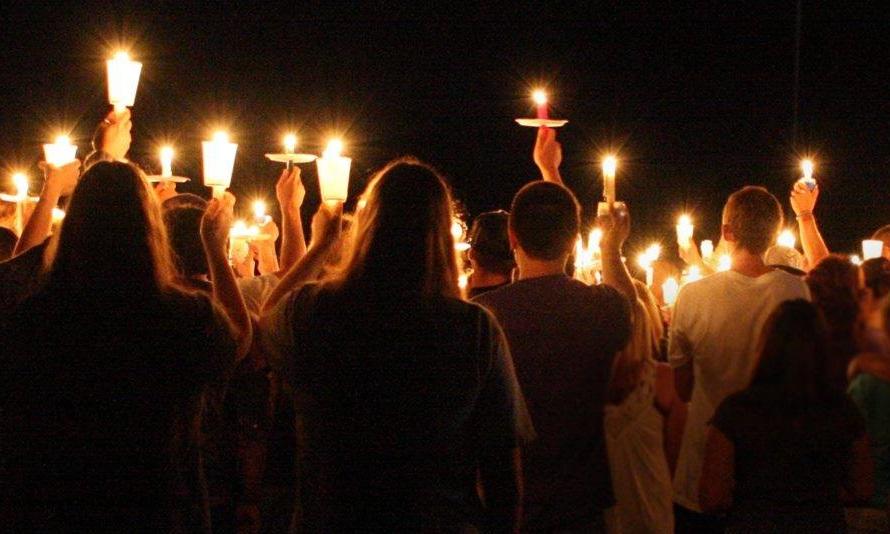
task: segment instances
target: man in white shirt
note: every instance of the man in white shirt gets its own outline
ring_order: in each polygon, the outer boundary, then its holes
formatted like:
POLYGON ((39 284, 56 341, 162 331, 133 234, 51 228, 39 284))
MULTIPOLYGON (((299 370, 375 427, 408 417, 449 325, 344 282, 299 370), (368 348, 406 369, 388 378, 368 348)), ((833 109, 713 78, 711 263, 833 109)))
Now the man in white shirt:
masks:
POLYGON ((785 272, 767 267, 763 260, 764 254, 774 242, 783 222, 782 208, 774 196, 761 187, 745 187, 729 197, 723 212, 722 230, 724 239, 732 249, 732 269, 687 285, 682 289, 676 304, 672 321, 669 354, 681 398, 689 403, 689 413, 674 479, 677 532, 722 532, 720 518, 702 514, 699 504, 699 485, 708 423, 718 406, 728 395, 746 387, 756 363, 758 343, 763 323, 781 302, 796 299, 809 299, 809 291, 803 280, 785 272))

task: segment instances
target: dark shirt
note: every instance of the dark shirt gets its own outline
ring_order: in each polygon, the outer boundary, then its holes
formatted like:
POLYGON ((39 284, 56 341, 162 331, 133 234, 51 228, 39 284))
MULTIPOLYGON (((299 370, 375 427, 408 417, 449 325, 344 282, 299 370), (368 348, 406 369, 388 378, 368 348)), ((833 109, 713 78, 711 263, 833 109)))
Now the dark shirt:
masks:
POLYGON ((0 263, 0 323, 2 323, 2 317, 10 312, 17 304, 23 300, 37 287, 42 267, 44 253, 49 240, 48 239, 42 243, 11 259, 0 263))
POLYGON ((505 286, 509 284, 509 281, 504 283, 488 286, 469 288, 468 295, 470 299, 474 299, 479 296, 505 286))
POLYGON ((630 334, 630 309, 628 301, 616 290, 608 286, 589 286, 563 275, 522 280, 479 297, 476 301, 490 310, 504 330, 519 380, 538 439, 522 449, 524 480, 524 527, 529 530, 548 530, 565 529, 595 521, 601 511, 613 505, 612 487, 604 440, 603 417, 606 390, 615 354, 627 344, 630 334))
POLYGON ((518 388, 499 327, 482 308, 459 300, 406 295, 386 295, 373 291, 334 291, 308 286, 281 302, 271 314, 264 336, 270 351, 278 355, 271 360, 295 389, 300 479, 300 530, 310 532, 455 530, 484 522, 484 512, 476 491, 477 470, 482 452, 507 451, 516 447, 518 388))
POLYGON ((198 400, 204 387, 221 376, 234 364, 235 346, 226 322, 206 297, 174 293, 162 296, 136 296, 114 304, 42 290, 18 306, 0 343, 0 448, 0 497, 4 505, 0 510, 5 527, 19 531, 91 531, 99 528, 126 531, 167 531, 176 523, 197 531, 208 526, 202 488, 189 469, 196 454, 195 435, 198 400))
POLYGON ((789 408, 783 394, 775 388, 754 387, 727 397, 716 410, 712 424, 733 443, 735 451, 735 485, 729 525, 733 532, 843 532, 845 528, 844 514, 839 495, 851 467, 853 442, 865 434, 865 424, 855 404, 847 395, 837 394, 795 413, 789 408))

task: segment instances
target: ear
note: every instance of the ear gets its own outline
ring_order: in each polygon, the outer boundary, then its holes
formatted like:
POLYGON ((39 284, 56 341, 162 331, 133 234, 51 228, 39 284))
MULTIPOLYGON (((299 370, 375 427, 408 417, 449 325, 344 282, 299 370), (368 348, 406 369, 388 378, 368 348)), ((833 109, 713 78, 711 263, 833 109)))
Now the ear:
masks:
POLYGON ((508 238, 511 251, 515 251, 519 246, 518 241, 512 228, 508 227, 508 238))
POLYGON ((722 224, 722 234, 723 238, 726 242, 735 243, 737 240, 729 224, 722 224))

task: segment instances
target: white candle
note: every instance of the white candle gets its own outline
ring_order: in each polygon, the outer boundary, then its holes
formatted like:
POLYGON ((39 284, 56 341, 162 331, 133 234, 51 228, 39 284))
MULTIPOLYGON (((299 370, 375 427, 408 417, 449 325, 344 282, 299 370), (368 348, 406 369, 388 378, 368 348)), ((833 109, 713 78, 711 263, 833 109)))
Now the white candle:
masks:
POLYGON ((287 134, 284 138, 283 142, 285 154, 294 154, 297 144, 297 139, 296 135, 292 134, 287 134))
POLYGON ((803 176, 801 179, 810 191, 814 190, 817 183, 813 176, 814 168, 814 164, 813 160, 807 158, 802 160, 800 164, 803 176))
POLYGON ((172 162, 174 151, 171 146, 165 146, 160 149, 161 177, 172 177, 172 162))
POLYGON ((701 242, 701 254, 702 258, 706 260, 711 258, 714 253, 714 245, 713 241, 709 240, 705 240, 701 242))
POLYGON ((683 250, 688 250, 692 245, 692 240, 694 233, 694 226, 691 217, 684 214, 679 219, 676 228, 678 244, 683 250))
POLYGON ((127 52, 120 51, 111 59, 107 60, 107 78, 109 103, 113 105, 118 114, 126 108, 134 105, 137 90, 142 67, 142 63, 131 60, 127 52))
POLYGON ((28 195, 29 187, 29 181, 27 176, 23 173, 15 173, 12 177, 12 181, 16 192, 15 194, 17 199, 21 202, 27 199, 28 195))
POLYGON ((604 195, 606 202, 610 205, 614 203, 616 199, 616 184, 615 179, 617 168, 617 159, 612 155, 607 155, 602 162, 602 170, 604 181, 604 195))
POLYGON ((77 146, 71 144, 69 137, 64 135, 57 136, 54 143, 48 143, 43 145, 45 161, 53 166, 60 167, 74 161, 76 156, 77 146))
POLYGON ((676 302, 680 288, 678 282, 674 277, 669 277, 662 286, 662 291, 663 301, 666 306, 672 307, 676 302))
POLYGON ((863 260, 866 261, 872 259, 883 257, 884 246, 884 242, 880 240, 865 240, 862 242, 863 260))
POLYGON ((792 249, 796 248, 797 241, 794 233, 790 230, 786 229, 781 232, 777 239, 777 244, 781 247, 792 249))
POLYGON ((351 159, 340 155, 344 144, 338 139, 332 139, 321 157, 316 160, 318 172, 321 197, 324 202, 345 202, 348 196, 349 175, 351 163, 351 159))
POLYGON ((212 188, 214 197, 219 198, 230 185, 238 145, 230 142, 226 132, 219 131, 214 134, 212 140, 202 142, 204 178, 204 185, 212 188))

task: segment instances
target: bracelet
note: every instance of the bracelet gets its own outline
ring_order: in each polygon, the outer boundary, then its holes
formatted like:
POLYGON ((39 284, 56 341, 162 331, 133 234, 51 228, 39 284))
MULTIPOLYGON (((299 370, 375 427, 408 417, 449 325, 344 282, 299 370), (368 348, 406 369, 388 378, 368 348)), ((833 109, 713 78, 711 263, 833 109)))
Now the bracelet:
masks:
POLYGON ((797 216, 797 220, 799 221, 804 219, 808 217, 813 218, 814 216, 812 211, 810 210, 800 212, 797 216))

